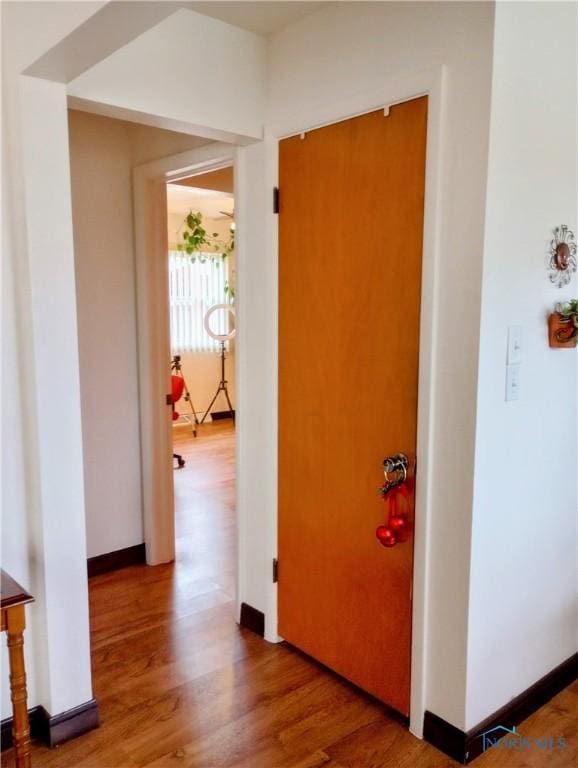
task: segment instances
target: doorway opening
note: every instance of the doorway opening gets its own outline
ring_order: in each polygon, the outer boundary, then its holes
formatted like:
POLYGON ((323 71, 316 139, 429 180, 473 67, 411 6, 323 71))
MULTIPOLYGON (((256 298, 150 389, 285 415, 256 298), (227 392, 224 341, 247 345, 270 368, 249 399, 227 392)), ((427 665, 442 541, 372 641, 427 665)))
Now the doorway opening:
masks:
POLYGON ((234 602, 236 581, 235 458, 235 264, 234 175, 232 165, 167 182, 168 300, 171 366, 172 428, 176 567, 186 573, 187 580, 196 576, 219 589, 223 598, 234 602))

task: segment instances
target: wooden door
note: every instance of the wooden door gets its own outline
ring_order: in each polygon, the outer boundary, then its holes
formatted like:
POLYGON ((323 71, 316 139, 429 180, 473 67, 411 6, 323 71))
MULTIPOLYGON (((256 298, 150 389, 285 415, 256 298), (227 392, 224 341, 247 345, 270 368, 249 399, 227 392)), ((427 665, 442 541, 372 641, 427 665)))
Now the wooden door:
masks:
MULTIPOLYGON (((380 493, 383 458, 401 451, 411 459, 408 486, 412 490, 416 445, 420 301, 427 111, 427 96, 393 106, 388 116, 381 110, 280 141, 279 394, 279 632, 286 640, 405 715, 409 712, 413 537, 387 550, 379 544, 374 532, 385 516, 380 493)), ((413 491, 409 501, 413 516, 413 491)))

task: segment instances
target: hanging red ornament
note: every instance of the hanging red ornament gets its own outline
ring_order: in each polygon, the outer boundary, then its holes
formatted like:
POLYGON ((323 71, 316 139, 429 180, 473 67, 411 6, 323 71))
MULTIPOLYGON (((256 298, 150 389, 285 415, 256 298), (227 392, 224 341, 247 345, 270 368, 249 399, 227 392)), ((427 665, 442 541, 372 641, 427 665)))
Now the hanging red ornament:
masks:
POLYGON ((376 536, 378 540, 382 546, 387 547, 393 547, 397 542, 397 538, 395 534, 389 527, 384 525, 380 525, 376 530, 376 536))
POLYGON ((393 500, 389 495, 384 498, 384 515, 386 522, 390 518, 394 510, 393 500))
POLYGON ((397 470, 398 476, 392 480, 385 471, 386 483, 379 488, 385 504, 384 512, 385 522, 376 529, 376 536, 379 542, 385 547, 392 547, 399 543, 405 542, 411 535, 412 530, 411 515, 412 506, 411 502, 413 485, 411 479, 407 477, 407 458, 402 470, 397 470))
POLYGON ((406 525, 407 527, 407 522, 405 518, 397 514, 390 517, 389 522, 389 527, 392 531, 396 533, 405 531, 406 525))

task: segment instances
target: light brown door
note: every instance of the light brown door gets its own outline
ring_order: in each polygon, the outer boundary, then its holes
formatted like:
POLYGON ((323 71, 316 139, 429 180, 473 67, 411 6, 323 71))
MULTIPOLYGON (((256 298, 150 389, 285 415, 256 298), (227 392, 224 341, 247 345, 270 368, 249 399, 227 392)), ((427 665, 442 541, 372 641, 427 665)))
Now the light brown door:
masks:
POLYGON ((280 141, 279 399, 279 632, 285 639, 405 715, 409 709, 413 536, 391 548, 381 546, 374 533, 384 517, 384 504, 378 492, 384 457, 401 452, 409 457, 410 516, 413 512, 413 475, 416 447, 419 331, 427 111, 426 96, 392 107, 388 116, 381 110, 280 141))

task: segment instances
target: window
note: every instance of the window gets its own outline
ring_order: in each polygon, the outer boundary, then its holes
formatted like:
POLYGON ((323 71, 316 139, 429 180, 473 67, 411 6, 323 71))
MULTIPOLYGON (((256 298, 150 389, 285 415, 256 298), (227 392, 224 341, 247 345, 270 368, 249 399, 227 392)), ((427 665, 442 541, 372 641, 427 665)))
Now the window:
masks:
MULTIPOLYGON (((188 254, 177 251, 169 251, 169 289, 171 349, 172 353, 187 352, 210 352, 219 350, 219 343, 207 334, 204 327, 204 318, 207 311, 211 306, 226 302, 225 285, 228 275, 227 261, 211 260, 209 254, 203 254, 208 258, 204 263, 200 260, 204 255, 198 253, 194 263, 188 254)), ((228 333, 226 312, 216 312, 211 320, 211 328, 217 333, 228 333)))

